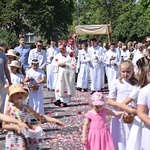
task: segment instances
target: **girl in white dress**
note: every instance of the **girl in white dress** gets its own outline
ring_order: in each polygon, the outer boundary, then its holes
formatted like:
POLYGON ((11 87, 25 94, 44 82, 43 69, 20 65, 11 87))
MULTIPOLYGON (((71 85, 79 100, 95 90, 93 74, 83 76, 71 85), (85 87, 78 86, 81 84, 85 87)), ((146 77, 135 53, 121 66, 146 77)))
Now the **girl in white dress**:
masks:
MULTIPOLYGON (((12 61, 11 61, 10 65, 9 63, 10 71, 11 82, 12 84, 19 83, 23 83, 24 81, 24 76, 21 71, 21 66, 19 61, 15 60, 14 60, 12 61)), ((5 104, 4 108, 4 112, 5 114, 6 107, 8 104, 8 95, 6 95, 5 104)), ((6 92, 9 86, 7 82, 6 84, 5 88, 6 86, 6 92)))
MULTIPOLYGON (((120 105, 121 108, 125 110, 127 110, 125 111, 131 114, 137 115, 137 102, 138 96, 140 89, 147 85, 148 84, 147 73, 148 69, 148 65, 146 65, 141 68, 142 75, 141 73, 139 80, 138 81, 138 86, 135 86, 131 93, 130 93, 129 97, 124 100, 120 105), (132 107, 129 107, 130 106, 132 107)), ((126 150, 130 149, 131 150, 141 150, 141 146, 142 130, 142 123, 141 119, 137 116, 135 116, 134 119, 131 129, 128 142, 126 148, 126 150)))
POLYGON ((140 91, 138 97, 138 103, 137 112, 140 119, 144 122, 144 126, 142 130, 142 143, 141 150, 150 150, 149 138, 150 136, 150 65, 145 66, 147 67, 147 70, 144 74, 142 71, 142 76, 140 77, 144 80, 141 81, 144 82, 145 80, 147 84, 147 85, 140 89, 140 91), (147 80, 147 81, 145 79, 146 76, 147 80))
MULTIPOLYGON (((114 107, 112 108, 117 111, 122 110, 120 107, 120 103, 127 98, 133 89, 136 84, 137 84, 137 80, 134 76, 134 68, 132 62, 128 60, 124 60, 126 61, 121 62, 120 67, 120 78, 113 81, 110 87, 109 97, 108 100, 108 104, 109 104, 114 107)), ((121 117, 112 117, 111 120, 110 130, 112 134, 113 140, 114 140, 115 150, 125 150, 126 148, 126 142, 127 142, 130 131, 130 128, 132 124, 127 124, 123 122, 121 117)))
MULTIPOLYGON (((29 87, 36 86, 39 88, 36 90, 30 90, 29 93, 29 106, 31 107, 38 113, 44 114, 44 105, 43 107, 44 99, 44 95, 43 84, 45 81, 45 77, 46 79, 44 71, 41 69, 39 69, 39 63, 37 59, 33 59, 31 63, 31 68, 27 71, 25 80, 23 81, 28 82, 28 85, 29 87)), ((29 89, 31 89, 30 87, 29 89)))
POLYGON ((15 60, 13 60, 9 66, 10 68, 11 73, 10 71, 11 79, 12 84, 19 83, 23 83, 24 81, 24 76, 21 71, 21 66, 19 61, 15 60))
POLYGON ((77 69, 78 74, 77 83, 77 87, 81 92, 81 90, 86 91, 88 88, 89 70, 89 67, 90 59, 87 52, 88 45, 86 44, 82 44, 82 50, 80 50, 78 54, 77 69))

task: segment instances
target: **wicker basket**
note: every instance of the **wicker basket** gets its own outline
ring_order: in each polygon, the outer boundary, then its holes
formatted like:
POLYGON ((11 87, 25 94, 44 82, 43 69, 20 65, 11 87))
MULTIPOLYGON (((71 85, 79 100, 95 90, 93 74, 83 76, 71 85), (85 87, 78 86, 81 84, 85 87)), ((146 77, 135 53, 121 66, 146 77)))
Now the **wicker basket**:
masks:
POLYGON ((128 124, 133 123, 134 119, 134 115, 132 114, 123 114, 122 118, 123 122, 128 124))
POLYGON ((30 86, 29 88, 31 91, 38 90, 39 89, 39 85, 32 85, 34 86, 30 86))

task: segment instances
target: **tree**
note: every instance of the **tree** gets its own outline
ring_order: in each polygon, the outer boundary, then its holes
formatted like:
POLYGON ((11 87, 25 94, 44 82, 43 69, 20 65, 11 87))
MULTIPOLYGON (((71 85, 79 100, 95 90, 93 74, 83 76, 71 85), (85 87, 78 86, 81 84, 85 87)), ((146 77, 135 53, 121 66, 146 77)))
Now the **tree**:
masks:
POLYGON ((22 0, 18 1, 20 0, 1 0, 0 3, 0 22, 1 22, 0 26, 2 29, 6 29, 10 32, 15 32, 15 33, 18 38, 19 34, 20 34, 30 30, 30 28, 26 22, 23 17, 25 13, 27 5, 28 4, 25 4, 22 0))
POLYGON ((10 46, 14 46, 13 47, 17 45, 18 43, 18 39, 15 34, 14 32, 13 34, 13 32, 1 29, 0 32, 0 43, 3 43, 10 46))
MULTIPOLYGON (((132 40, 142 40, 146 35, 150 35, 150 22, 148 10, 144 12, 143 11, 143 7, 139 1, 138 4, 136 0, 89 0, 85 0, 87 4, 81 7, 80 12, 79 21, 82 25, 86 24, 90 25, 91 24, 102 24, 111 23, 112 31, 112 37, 113 41, 116 41, 121 40, 125 42, 132 40)), ((101 36, 102 40, 104 39, 106 42, 107 35, 105 39, 104 37, 105 36, 101 36)))
POLYGON ((51 37, 57 37, 63 33, 67 33, 67 29, 68 25, 72 23, 72 12, 74 12, 74 5, 73 0, 59 0, 59 2, 55 0, 26 0, 27 1, 21 0, 2 0, 0 3, 0 20, 1 24, 0 27, 7 30, 15 32, 18 37, 20 33, 25 33, 30 31, 34 31, 37 34, 45 38, 45 39, 49 39, 51 37))
POLYGON ((140 2, 144 8, 144 9, 148 10, 150 7, 150 0, 140 0, 140 2))
POLYGON ((130 40, 133 41, 133 40, 142 41, 145 37, 145 36, 150 34, 150 22, 147 17, 148 16, 144 14, 142 10, 144 8, 139 4, 131 3, 133 4, 125 4, 123 8, 124 9, 124 13, 118 17, 118 19, 116 21, 116 25, 113 32, 114 38, 121 40, 125 42, 130 41, 130 40))

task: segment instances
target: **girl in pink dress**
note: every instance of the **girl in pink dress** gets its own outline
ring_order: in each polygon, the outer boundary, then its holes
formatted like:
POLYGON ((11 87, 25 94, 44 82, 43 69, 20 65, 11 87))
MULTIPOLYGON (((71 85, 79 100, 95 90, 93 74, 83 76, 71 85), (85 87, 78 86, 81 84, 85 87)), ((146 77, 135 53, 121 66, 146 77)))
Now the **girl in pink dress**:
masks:
POLYGON ((119 111, 118 112, 114 111, 112 111, 109 109, 105 107, 104 97, 102 93, 100 92, 96 92, 92 95, 91 100, 92 110, 89 110, 85 116, 86 116, 85 122, 83 126, 82 137, 82 142, 84 145, 84 150, 115 150, 112 138, 108 127, 107 122, 106 115, 118 116, 123 114, 123 112, 119 111), (88 135, 87 133, 88 131, 88 135))

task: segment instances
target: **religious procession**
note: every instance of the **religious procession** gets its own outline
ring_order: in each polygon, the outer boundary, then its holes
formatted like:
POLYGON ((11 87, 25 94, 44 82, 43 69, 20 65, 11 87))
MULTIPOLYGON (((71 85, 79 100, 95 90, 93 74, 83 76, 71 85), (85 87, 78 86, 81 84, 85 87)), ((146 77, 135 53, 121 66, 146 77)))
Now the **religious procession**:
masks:
POLYGON ((107 45, 96 40, 96 38, 92 38, 83 43, 79 44, 76 43, 76 35, 72 33, 72 37, 67 40, 60 40, 57 45, 56 41, 51 40, 46 50, 42 50, 43 44, 42 40, 37 41, 34 49, 30 49, 30 47, 25 44, 25 39, 22 35, 19 40, 19 46, 17 46, 13 49, 8 49, 2 45, 0 54, 1 58, 1 112, 2 128, 6 133, 5 149, 22 149, 27 150, 40 149, 37 137, 34 136, 34 130, 37 134, 35 135, 42 135, 43 130, 39 124, 36 129, 32 123, 37 120, 41 124, 44 122, 51 122, 55 123, 63 128, 64 124, 61 120, 46 115, 44 111, 44 83, 46 83, 46 92, 53 91, 55 95, 54 105, 61 108, 68 107, 72 97, 74 97, 77 91, 83 93, 90 92, 90 100, 88 101, 90 108, 85 115, 85 119, 83 120, 83 127, 81 135, 81 141, 84 149, 91 150, 143 150, 141 149, 147 150, 150 148, 147 140, 150 133, 149 128, 148 109, 150 74, 150 36, 147 36, 144 43, 135 41, 125 44, 120 41, 117 43, 111 43, 107 45), (107 115, 112 116, 110 122, 110 131, 106 120, 107 115), (107 98, 104 96, 103 91, 107 91, 108 93, 107 98))
POLYGON ((45 0, 27 1, 20 1, 9 0, 0 2, 0 106, 0 150, 150 150, 149 138, 150 136, 150 34, 149 29, 150 25, 149 8, 150 4, 149 0, 129 0, 125 1, 115 0, 69 0, 49 1, 45 0))

